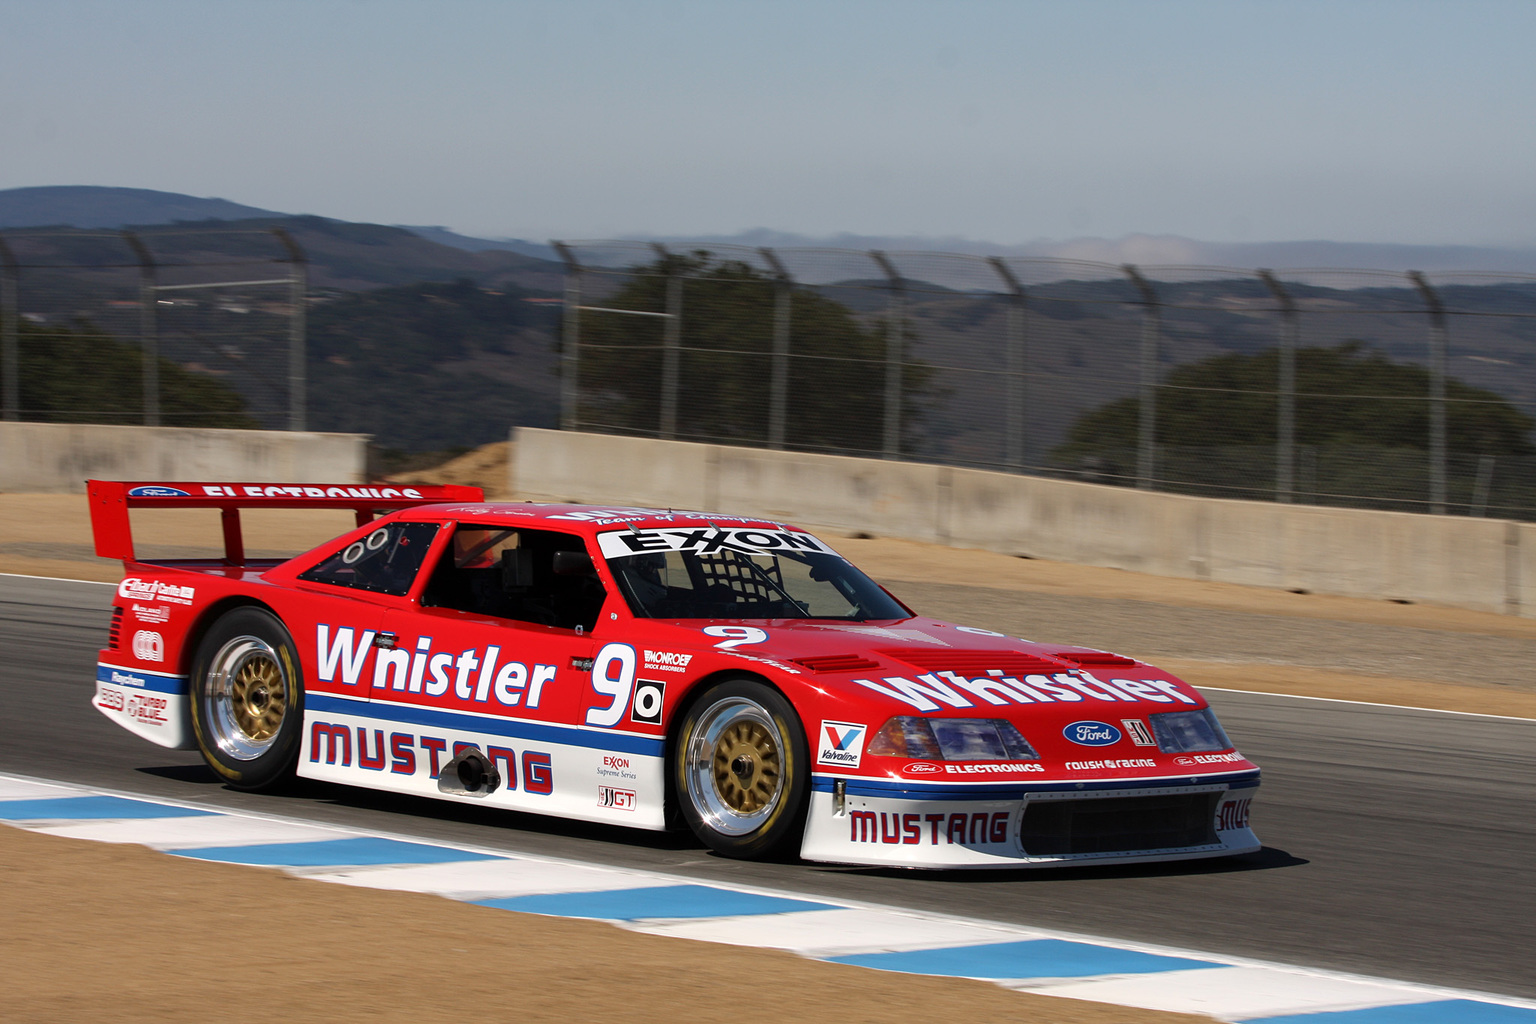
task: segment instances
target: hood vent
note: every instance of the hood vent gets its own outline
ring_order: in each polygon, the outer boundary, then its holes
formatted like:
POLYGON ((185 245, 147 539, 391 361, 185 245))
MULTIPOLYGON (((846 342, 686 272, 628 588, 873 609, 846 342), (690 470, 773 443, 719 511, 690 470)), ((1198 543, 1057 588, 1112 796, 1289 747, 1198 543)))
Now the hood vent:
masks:
POLYGON ((1135 659, 1108 652, 1080 650, 1082 651, 1067 651, 1051 652, 1051 657, 1059 659, 1080 666, 1129 666, 1137 663, 1135 659))
POLYGON ((846 672, 866 671, 881 668, 880 663, 863 656, 854 654, 841 654, 793 659, 793 663, 817 673, 846 672))
POLYGON ((880 649, 878 654, 927 671, 951 671, 968 676, 985 674, 989 670, 1000 670, 1009 675, 1062 671, 1064 666, 1059 662, 1017 651, 996 650, 912 649, 880 649))

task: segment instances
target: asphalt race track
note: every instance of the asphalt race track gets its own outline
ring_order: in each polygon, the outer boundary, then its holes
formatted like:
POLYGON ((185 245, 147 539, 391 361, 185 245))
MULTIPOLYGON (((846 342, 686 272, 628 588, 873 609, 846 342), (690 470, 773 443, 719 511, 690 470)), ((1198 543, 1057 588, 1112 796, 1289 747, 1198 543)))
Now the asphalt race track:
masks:
MULTIPOLYGON (((901 906, 1529 998, 1536 997, 1536 887, 1529 876, 1536 863, 1536 721, 1496 719, 1228 692, 1210 694, 1229 732, 1266 773, 1253 821, 1266 849, 1245 859, 1156 867, 967 873, 908 872, 727 861, 710 855, 685 835, 660 835, 306 783, 278 797, 223 789, 194 752, 159 749, 113 725, 91 707, 96 651, 104 639, 111 587, 0 576, 0 771, 202 803, 478 845, 901 906)), ((933 612, 960 618, 964 608, 948 607, 933 612)), ((974 608, 966 620, 987 622, 974 608)))

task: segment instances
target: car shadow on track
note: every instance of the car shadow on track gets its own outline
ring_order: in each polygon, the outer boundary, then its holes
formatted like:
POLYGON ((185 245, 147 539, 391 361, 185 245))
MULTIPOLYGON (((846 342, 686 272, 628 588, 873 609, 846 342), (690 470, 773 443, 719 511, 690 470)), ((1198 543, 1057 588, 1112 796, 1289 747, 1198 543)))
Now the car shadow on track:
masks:
POLYGON ((1265 846, 1253 853, 1228 857, 1157 863, 1032 868, 969 869, 962 870, 838 867, 826 866, 825 870, 876 877, 915 878, 952 883, 970 884, 1009 881, 1069 882, 1099 880, 1195 877, 1304 866, 1311 862, 1279 849, 1265 846))
POLYGON ((491 830, 480 836, 454 835, 450 841, 474 845, 501 846, 500 839, 517 835, 533 835, 600 843, 623 848, 680 851, 700 848, 697 840, 687 831, 659 832, 581 821, 503 808, 372 790, 297 777, 271 790, 252 792, 229 787, 202 763, 194 765, 146 767, 135 770, 148 775, 199 788, 212 785, 231 799, 217 801, 223 806, 321 822, 340 827, 375 828, 404 833, 427 827, 429 822, 456 823, 491 830), (349 811, 386 813, 399 818, 394 823, 365 822, 354 819, 349 811))
MULTIPOLYGON (((210 785, 230 798, 216 801, 223 806, 309 820, 342 827, 373 828, 405 833, 438 831, 431 823, 486 829, 483 834, 439 834, 437 839, 489 847, 519 846, 527 851, 591 857, 593 851, 527 850, 524 840, 535 837, 555 843, 592 843, 629 852, 649 851, 665 860, 678 853, 696 853, 687 863, 728 868, 742 863, 707 850, 687 829, 658 832, 424 797, 386 792, 298 778, 270 791, 250 792, 229 788, 204 764, 140 767, 136 771, 197 789, 204 795, 210 785), (354 812, 391 814, 393 822, 363 821, 354 812)), ((777 866, 768 870, 800 867, 816 873, 898 879, 919 879, 964 884, 1034 881, 1041 883, 1211 876, 1301 866, 1310 862, 1272 846, 1234 857, 1142 864, 952 870, 834 865, 803 861, 793 854, 766 858, 756 863, 777 866)), ((649 865, 657 869, 674 869, 685 865, 674 862, 649 865)))

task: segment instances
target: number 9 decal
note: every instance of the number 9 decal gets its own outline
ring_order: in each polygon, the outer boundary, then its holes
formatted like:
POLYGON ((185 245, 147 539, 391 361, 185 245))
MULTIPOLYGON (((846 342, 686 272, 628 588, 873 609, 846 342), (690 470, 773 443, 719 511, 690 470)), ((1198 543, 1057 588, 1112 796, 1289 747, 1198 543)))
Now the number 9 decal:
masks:
POLYGON ((633 647, 620 643, 609 643, 600 650, 591 669, 591 685, 596 692, 613 698, 607 707, 592 706, 586 711, 585 724, 605 728, 614 726, 622 719, 629 700, 636 673, 636 653, 633 647))
POLYGON ((719 649, 733 649, 740 646, 762 643, 768 639, 768 633, 760 628, 741 626, 710 626, 703 629, 704 634, 725 639, 713 646, 719 649))

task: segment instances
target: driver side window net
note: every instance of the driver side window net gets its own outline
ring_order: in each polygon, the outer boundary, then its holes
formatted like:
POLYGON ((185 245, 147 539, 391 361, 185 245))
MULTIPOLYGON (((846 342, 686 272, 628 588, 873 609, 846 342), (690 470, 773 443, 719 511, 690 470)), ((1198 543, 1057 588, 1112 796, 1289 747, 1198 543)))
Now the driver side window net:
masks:
POLYGON ((408 593, 437 532, 438 524, 394 522, 380 526, 299 575, 304 580, 400 596, 408 593))

